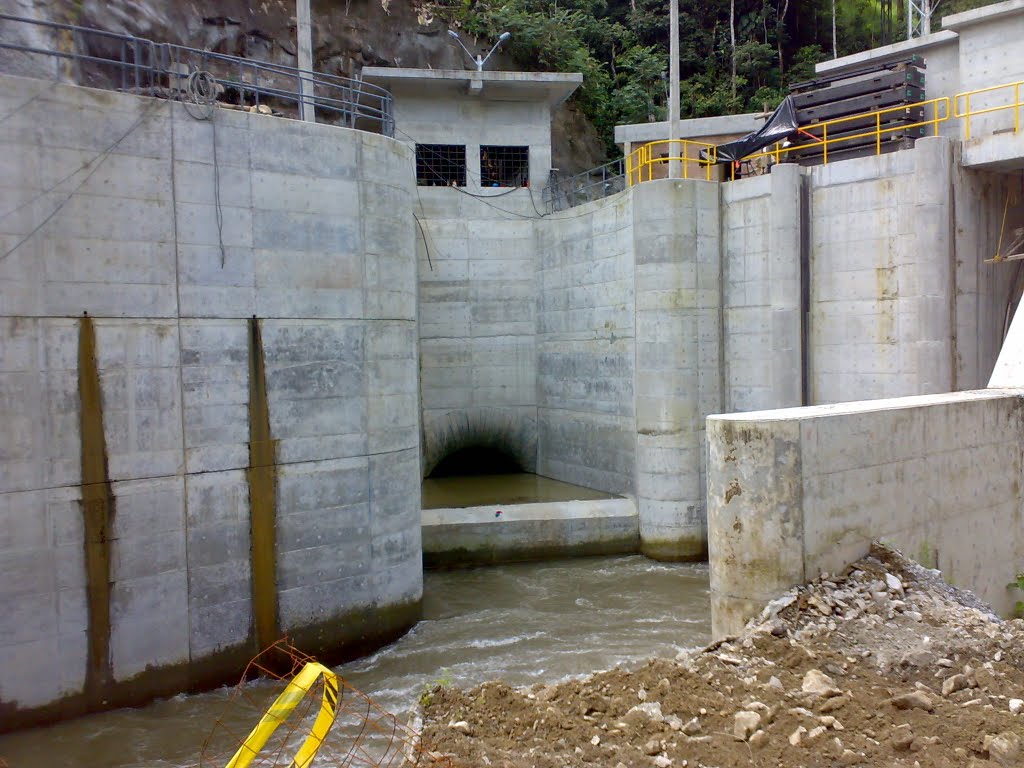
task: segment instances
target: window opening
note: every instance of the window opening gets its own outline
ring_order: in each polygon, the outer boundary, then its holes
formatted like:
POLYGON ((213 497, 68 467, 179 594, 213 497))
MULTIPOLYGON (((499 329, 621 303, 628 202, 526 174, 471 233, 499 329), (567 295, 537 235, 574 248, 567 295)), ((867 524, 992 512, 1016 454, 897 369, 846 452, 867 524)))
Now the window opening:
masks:
POLYGON ((480 146, 481 187, 529 187, 529 146, 491 146, 480 146))
POLYGON ((466 149, 464 145, 424 144, 416 144, 416 162, 417 186, 466 186, 466 149))

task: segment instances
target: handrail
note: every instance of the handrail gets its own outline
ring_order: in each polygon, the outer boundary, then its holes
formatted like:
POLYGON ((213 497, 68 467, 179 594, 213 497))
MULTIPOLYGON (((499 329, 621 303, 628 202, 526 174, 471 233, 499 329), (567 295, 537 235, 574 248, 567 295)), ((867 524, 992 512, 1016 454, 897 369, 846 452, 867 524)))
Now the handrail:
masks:
POLYGON ((691 178, 689 163, 695 163, 704 169, 702 174, 706 180, 711 181, 711 170, 717 161, 717 147, 713 144, 682 139, 671 139, 648 142, 632 152, 626 157, 626 179, 629 187, 654 179, 654 166, 662 164, 681 163, 683 179, 691 178), (664 156, 655 156, 653 150, 656 145, 669 144, 668 154, 664 156), (672 154, 679 152, 680 146, 683 154, 672 154), (691 155, 691 148, 695 151, 691 155))
POLYGON ((969 140, 971 136, 971 117, 1009 109, 1014 109, 1014 133, 1018 133, 1020 129, 1020 111, 1024 104, 1021 98, 1021 91, 1024 81, 1018 81, 974 90, 956 94, 953 98, 953 112, 955 117, 964 119, 965 133, 965 140, 969 140), (978 109, 971 109, 971 97, 998 91, 1009 88, 1013 88, 1013 103, 978 109), (964 98, 964 111, 960 111, 960 98, 964 98))
POLYGON ((551 181, 543 190, 543 197, 548 214, 606 197, 621 191, 625 188, 624 159, 620 158, 569 177, 559 178, 556 172, 552 170, 551 181))
POLYGON ((166 43, 159 44, 144 38, 100 30, 0 13, 0 20, 53 30, 70 34, 71 50, 24 45, 0 40, 1 49, 120 69, 120 90, 151 91, 175 91, 174 84, 182 84, 189 72, 214 68, 212 74, 220 86, 237 92, 239 103, 259 106, 261 98, 269 97, 301 104, 311 104, 315 109, 334 114, 348 127, 356 128, 361 120, 377 125, 384 135, 394 136, 393 100, 389 91, 379 86, 355 79, 166 43), (97 55, 89 50, 89 41, 102 42, 105 48, 120 48, 109 55, 97 55))
MULTIPOLYGON (((882 139, 885 135, 932 125, 934 135, 938 135, 940 123, 948 121, 951 115, 949 96, 881 109, 833 119, 801 127, 800 132, 822 146, 822 156, 823 164, 828 164, 828 151, 834 145, 872 137, 875 141, 875 155, 881 154, 882 139), (933 117, 915 122, 883 127, 883 115, 921 108, 926 110, 930 105, 933 117), (830 136, 829 132, 855 121, 861 121, 872 116, 876 124, 871 128, 848 135, 830 136)), ((806 149, 807 145, 787 147, 778 142, 772 149, 766 149, 744 157, 743 160, 754 160, 760 158, 770 158, 776 163, 782 162, 782 157, 792 152, 806 149)))

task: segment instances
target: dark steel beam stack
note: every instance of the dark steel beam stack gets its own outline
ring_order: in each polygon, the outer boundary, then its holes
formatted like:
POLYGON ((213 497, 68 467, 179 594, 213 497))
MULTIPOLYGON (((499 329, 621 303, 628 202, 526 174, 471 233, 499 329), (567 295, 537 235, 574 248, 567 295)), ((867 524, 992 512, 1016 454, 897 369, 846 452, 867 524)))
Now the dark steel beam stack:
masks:
POLYGON ((903 60, 833 77, 824 77, 794 85, 790 88, 800 130, 790 141, 788 160, 805 165, 822 164, 825 156, 825 149, 821 140, 825 130, 822 124, 840 118, 852 118, 827 127, 828 147, 828 162, 912 147, 916 139, 928 134, 930 126, 915 125, 932 118, 933 105, 919 106, 926 100, 924 62, 921 58, 914 56, 903 60), (880 139, 875 136, 876 125, 881 129, 880 139), (874 113, 886 110, 877 117, 874 113), (849 139, 837 142, 833 139, 849 139))

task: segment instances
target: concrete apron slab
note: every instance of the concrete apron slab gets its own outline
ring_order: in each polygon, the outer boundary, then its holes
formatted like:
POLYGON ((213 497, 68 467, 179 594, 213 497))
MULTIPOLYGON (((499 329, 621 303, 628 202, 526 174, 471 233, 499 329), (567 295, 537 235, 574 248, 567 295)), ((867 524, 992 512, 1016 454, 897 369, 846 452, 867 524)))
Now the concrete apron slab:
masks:
POLYGON ((565 557, 637 553, 639 549, 639 529, 636 505, 630 498, 569 501, 422 510, 422 535, 425 567, 460 567, 565 557))

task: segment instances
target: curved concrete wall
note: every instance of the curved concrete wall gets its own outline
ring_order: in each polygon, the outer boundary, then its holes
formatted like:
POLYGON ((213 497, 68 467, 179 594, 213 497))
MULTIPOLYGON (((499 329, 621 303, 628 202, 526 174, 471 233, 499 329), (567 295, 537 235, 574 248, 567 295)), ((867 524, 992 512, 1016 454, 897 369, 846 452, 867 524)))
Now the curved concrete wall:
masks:
POLYGON ((0 247, 0 414, 6 433, 0 465, 0 729, 233 678, 258 649, 287 632, 304 651, 327 657, 348 655, 393 638, 417 620, 422 593, 413 164, 410 151, 384 136, 224 110, 209 121, 194 120, 179 104, 3 76, 0 80, 0 247))

